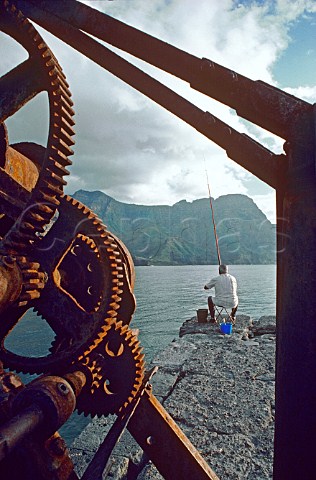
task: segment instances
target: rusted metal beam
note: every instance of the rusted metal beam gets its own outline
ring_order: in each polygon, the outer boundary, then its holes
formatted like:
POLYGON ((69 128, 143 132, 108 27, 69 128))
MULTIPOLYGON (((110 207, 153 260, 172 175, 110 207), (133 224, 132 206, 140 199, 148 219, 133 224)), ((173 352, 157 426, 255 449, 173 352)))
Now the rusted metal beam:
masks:
POLYGON ((38 64, 34 59, 29 59, 24 62, 0 78, 0 123, 4 122, 9 117, 19 110, 26 102, 30 100, 43 90, 43 82, 41 77, 37 72, 39 71, 38 64))
MULTIPOLYGON (((315 326, 316 304, 316 193, 315 162, 316 145, 315 136, 311 136, 315 143, 314 149, 292 146, 288 152, 288 167, 282 188, 277 189, 277 236, 278 240, 277 273, 277 345, 276 368, 276 400, 274 456, 274 480, 295 479, 313 480, 316 475, 316 457, 315 453, 316 433, 315 403, 316 399, 316 331, 315 326)), ((297 127, 304 130, 304 123, 298 122, 297 127)))
MULTIPOLYGON (((142 385, 133 401, 128 406, 123 415, 119 415, 113 424, 104 440, 101 444, 93 458, 84 473, 82 480, 100 480, 105 479, 111 468, 111 455, 113 450, 119 441, 132 417, 135 413, 141 397, 144 393, 149 381, 158 370, 158 367, 154 367, 145 374, 142 385)), ((142 422, 142 419, 138 417, 138 421, 142 422)))
MULTIPOLYGON (((293 120, 311 111, 312 106, 308 103, 261 81, 254 81, 208 59, 200 59, 124 23, 75 0, 59 0, 58 6, 49 0, 26 0, 27 3, 33 3, 48 12, 53 13, 61 19, 94 36, 190 83, 190 86, 235 109, 240 116, 285 139, 292 138, 296 133, 293 120)), ((312 130, 312 124, 307 127, 312 130)))
POLYGON ((51 13, 38 9, 36 6, 22 0, 18 0, 18 5, 25 13, 37 23, 101 66, 109 71, 193 127, 205 136, 226 150, 228 156, 272 187, 276 189, 278 174, 278 164, 279 157, 246 135, 240 133, 211 114, 203 111, 170 89, 119 56, 76 28, 51 13))
POLYGON ((196 480, 218 480, 217 476, 184 434, 179 427, 150 391, 146 391, 142 397, 137 408, 137 414, 132 417, 127 427, 130 432, 137 442, 146 453, 166 480, 181 480, 185 479, 196 480))

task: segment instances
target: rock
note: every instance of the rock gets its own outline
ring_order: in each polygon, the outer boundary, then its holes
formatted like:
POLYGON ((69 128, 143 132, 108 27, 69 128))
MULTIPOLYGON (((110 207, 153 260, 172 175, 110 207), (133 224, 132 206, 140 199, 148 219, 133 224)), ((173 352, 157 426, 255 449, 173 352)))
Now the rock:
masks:
MULTIPOLYGON (((155 357, 152 363, 159 366, 158 373, 152 378, 153 392, 192 443, 199 451, 221 480, 263 480, 272 478, 273 439, 274 429, 274 397, 275 317, 262 317, 256 322, 245 315, 238 316, 231 335, 222 334, 218 325, 208 323, 202 324, 194 317, 184 322, 180 330, 179 339, 173 342, 162 352, 155 357)), ((118 467, 111 478, 123 480, 129 462, 138 460, 142 452, 130 435, 124 434, 120 450, 115 455, 118 467)), ((162 477, 150 461, 139 475, 137 480, 161 480, 162 477)), ((99 443, 92 438, 91 433, 81 443, 81 448, 85 448, 85 460, 91 457, 88 453, 99 443)), ((93 424, 98 436, 100 420, 94 420, 93 424)), ((79 451, 77 444, 77 450, 73 450, 74 460, 79 451)))
POLYGON ((275 316, 263 316, 258 320, 253 322, 253 324, 250 328, 250 329, 254 336, 260 336, 266 334, 274 334, 275 336, 276 330, 276 320, 275 316))
MULTIPOLYGON (((83 431, 73 443, 70 450, 70 455, 73 461, 77 475, 80 479, 103 440, 107 434, 116 417, 111 415, 107 417, 95 418, 83 431)), ((115 449, 115 455, 112 456, 112 463, 108 478, 115 480, 121 480, 125 478, 127 474, 130 462, 136 463, 140 461, 143 452, 128 431, 126 430, 115 449)))

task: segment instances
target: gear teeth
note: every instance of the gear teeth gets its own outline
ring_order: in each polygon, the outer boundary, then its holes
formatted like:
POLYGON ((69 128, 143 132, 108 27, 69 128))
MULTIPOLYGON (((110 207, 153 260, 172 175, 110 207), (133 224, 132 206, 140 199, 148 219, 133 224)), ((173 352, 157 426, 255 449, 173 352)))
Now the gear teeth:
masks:
MULTIPOLYGON (((69 202, 78 211, 74 218, 76 219, 76 226, 83 221, 85 235, 77 232, 78 237, 89 246, 94 253, 96 261, 102 261, 102 253, 106 259, 105 263, 109 271, 107 276, 109 284, 106 298, 102 298, 104 305, 104 319, 96 320, 96 326, 89 338, 84 338, 85 332, 73 338, 74 351, 69 342, 65 341, 59 333, 50 349, 51 353, 43 363, 40 358, 38 364, 33 361, 28 362, 27 357, 21 357, 17 362, 17 367, 35 373, 56 371, 56 364, 62 373, 63 368, 68 368, 72 361, 75 366, 78 362, 84 367, 91 364, 94 355, 103 350, 108 335, 114 330, 117 338, 126 346, 133 358, 132 363, 135 374, 130 392, 135 390, 138 380, 142 366, 141 361, 143 357, 138 357, 139 345, 136 337, 131 349, 128 344, 131 343, 132 338, 127 326, 123 324, 119 316, 119 308, 121 304, 123 292, 123 283, 120 279, 122 268, 118 263, 125 265, 117 246, 106 228, 91 210, 76 200, 63 194, 60 198, 60 205, 58 209, 60 216, 65 202, 69 202), (115 261, 110 260, 105 248, 105 242, 112 244, 111 248, 115 261), (63 358, 67 358, 62 368, 61 364, 63 358)), ((35 269, 36 265, 26 264, 26 260, 21 260, 24 270, 28 270, 25 276, 25 284, 29 291, 21 293, 25 296, 20 299, 21 303, 35 300, 34 305, 37 309, 38 314, 43 315, 41 309, 44 304, 46 289, 41 290, 39 286, 44 286, 45 276, 43 272, 37 275, 29 270, 35 269), (39 302, 34 297, 41 294, 39 302), (38 293, 32 293, 34 289, 38 293)), ((46 208, 50 208, 50 213, 55 213, 56 209, 52 205, 50 185, 47 186, 49 204, 43 203, 45 213, 46 208)), ((46 217, 41 208, 29 211, 27 219, 32 218, 32 214, 46 217)), ((102 387, 97 385, 95 376, 94 391, 94 397, 98 395, 102 387)), ((44 318, 53 327, 53 319, 49 318, 49 312, 47 312, 48 320, 44 312, 44 318)), ((100 414, 96 408, 92 410, 92 414, 100 414)), ((111 410, 117 411, 121 405, 117 405, 111 410)), ((41 192, 43 192, 45 185, 41 182, 41 192)), ((119 357, 114 356, 114 361, 120 361, 119 357)), ((45 288, 50 288, 48 283, 45 288)), ((100 299, 97 304, 101 304, 100 299)))
POLYGON ((51 178, 49 183, 45 181, 42 187, 42 191, 43 197, 47 198, 50 203, 55 203, 57 207, 59 205, 59 201, 57 197, 60 197, 62 194, 62 187, 54 185, 51 181, 51 178))
POLYGON ((64 116, 57 115, 55 112, 56 122, 54 120, 54 127, 59 125, 60 123, 60 126, 63 130, 67 132, 69 136, 73 136, 74 134, 75 133, 73 128, 74 122, 69 123, 64 116), (58 120, 58 124, 57 122, 58 120))
POLYGON ((30 290, 26 292, 21 294, 19 298, 19 306, 25 305, 31 301, 32 301, 39 298, 40 296, 40 292, 37 290, 30 290), (21 301, 21 305, 20 303, 21 301))
POLYGON ((115 330, 121 330, 123 327, 123 323, 120 319, 120 321, 117 321, 115 324, 115 330))
MULTIPOLYGON (((58 188, 59 191, 61 187, 61 185, 66 185, 67 183, 63 178, 59 176, 50 169, 51 175, 50 182, 50 186, 54 185, 55 188, 58 188)), ((61 193, 62 195, 62 190, 61 193)))
MULTIPOLYGON (((68 99, 70 99, 72 95, 69 89, 69 85, 68 84, 65 80, 65 77, 59 74, 57 78, 56 77, 56 81, 54 80, 51 81, 52 85, 58 87, 60 91, 63 95, 64 97, 68 97, 68 99)), ((71 100, 71 106, 73 106, 73 102, 71 100)))
POLYGON ((138 342, 138 338, 137 337, 133 335, 129 344, 130 347, 131 345, 131 347, 136 343, 138 342))
MULTIPOLYGON (((135 359, 137 360, 137 365, 139 365, 139 366, 143 363, 145 356, 143 353, 139 353, 136 357, 135 355, 135 359)), ((142 350, 141 348, 139 352, 143 351, 142 350)))
POLYGON ((133 400, 141 388, 144 376, 144 356, 141 352, 140 344, 137 339, 133 335, 130 329, 119 320, 110 326, 104 340, 110 337, 110 344, 111 339, 124 345, 123 350, 120 347, 118 355, 113 355, 104 348, 103 341, 90 356, 82 359, 88 366, 94 375, 94 379, 79 396, 77 400, 77 408, 79 413, 90 414, 92 417, 117 413, 121 413, 133 400), (102 386, 108 378, 110 391, 113 372, 111 372, 111 361, 116 367, 115 375, 116 395, 105 395, 102 386), (104 358, 104 351, 109 355, 103 367, 103 362, 99 363, 100 359, 104 358), (137 345, 132 350, 129 346, 130 342, 133 346, 135 341, 137 345), (131 343, 131 336, 136 339, 131 343), (121 380, 116 377, 122 375, 121 380), (97 370, 97 365, 102 368, 97 370))
MULTIPOLYGON (((52 193, 52 187, 49 183, 45 182, 47 184, 45 185, 44 183, 41 189, 42 196, 43 200, 50 204, 57 206, 61 203, 59 201, 52 193)), ((59 190, 57 190, 58 195, 60 195, 62 192, 59 190)))
POLYGON ((118 310, 120 308, 120 304, 119 306, 115 301, 114 303, 110 303, 110 307, 114 310, 118 310))
POLYGON ((55 145, 52 145, 51 148, 51 159, 56 161, 60 164, 65 167, 71 165, 72 163, 72 162, 62 151, 58 150, 55 145))
POLYGON ((101 330, 102 328, 102 332, 105 334, 110 330, 112 323, 113 325, 113 320, 112 318, 108 318, 107 320, 106 318, 106 324, 102 325, 101 330))
POLYGON ((69 175, 69 171, 67 169, 52 158, 52 159, 54 163, 51 165, 50 170, 51 172, 55 174, 59 177, 63 177, 64 176, 69 175))
MULTIPOLYGON (((35 212, 40 212, 40 214, 45 216, 47 219, 47 216, 52 216, 54 212, 54 210, 47 205, 42 203, 38 203, 34 208, 35 215, 37 213, 35 212)), ((33 209, 32 211, 28 211, 28 213, 29 215, 33 213, 33 209)))
POLYGON ((52 146, 56 148, 57 150, 61 151, 64 155, 68 157, 68 156, 73 155, 74 152, 73 151, 61 138, 57 137, 57 135, 53 135, 52 144, 52 146))
POLYGON ((50 126, 48 136, 46 154, 42 165, 37 183, 33 189, 29 202, 30 212, 27 217, 28 221, 22 225, 19 218, 14 226, 15 232, 13 242, 11 238, 11 229, 3 240, 3 246, 12 249, 17 253, 29 243, 38 241, 37 233, 41 232, 41 228, 51 220, 54 210, 47 210, 45 218, 36 218, 37 212, 41 216, 36 204, 52 204, 58 206, 58 198, 62 193, 63 186, 67 184, 62 178, 69 173, 64 167, 72 164, 68 157, 74 153, 70 147, 74 144, 73 137, 74 133, 73 129, 74 123, 73 117, 74 113, 70 90, 63 71, 56 58, 43 39, 26 17, 18 10, 12 2, 2 1, 4 15, 8 16, 14 33, 15 26, 22 30, 25 36, 12 34, 13 38, 27 50, 31 58, 38 59, 38 66, 43 69, 41 90, 47 90, 50 110, 50 126), (18 232, 21 237, 21 241, 16 241, 18 232), (25 235, 25 230, 29 230, 29 235, 25 235), (62 166, 59 170, 58 165, 62 166))
POLYGON ((113 286, 112 290, 117 294, 119 295, 123 294, 123 290, 119 289, 119 287, 117 286, 113 286))
POLYGON ((66 130, 63 129, 62 126, 58 125, 54 125, 52 129, 54 136, 55 136, 61 139, 64 143, 68 145, 68 147, 69 147, 75 144, 74 140, 71 137, 66 130))
POLYGON ((72 101, 70 92, 68 88, 64 85, 60 75, 59 74, 58 83, 56 81, 56 85, 53 81, 52 84, 52 89, 56 88, 55 89, 53 93, 55 100, 58 99, 58 104, 63 105, 67 105, 67 108, 70 109, 70 114, 71 112, 74 116, 74 112, 72 108, 74 104, 74 102, 72 101))
POLYGON ((133 330, 129 330, 126 336, 126 340, 128 340, 132 337, 135 336, 132 331, 133 330))
MULTIPOLYGON (((125 335, 128 330, 128 325, 123 325, 125 326, 122 326, 120 330, 121 330, 120 333, 121 336, 125 335)), ((118 322, 121 323, 123 322, 118 322)))
POLYGON ((115 294, 110 297, 117 303, 121 302, 122 298, 122 297, 119 296, 115 294))
POLYGON ((37 287, 37 289, 40 289, 44 287, 44 283, 39 280, 41 279, 35 279, 34 277, 30 279, 28 279, 29 281, 24 283, 23 288, 24 286, 25 290, 31 291, 35 287, 37 287))
POLYGON ((45 218, 37 213, 33 211, 31 212, 27 212, 25 216, 26 220, 30 219, 30 222, 35 222, 36 224, 40 223, 45 223, 45 218))
POLYGON ((63 107, 59 107, 60 116, 65 118, 68 124, 74 127, 75 123, 71 114, 63 107))

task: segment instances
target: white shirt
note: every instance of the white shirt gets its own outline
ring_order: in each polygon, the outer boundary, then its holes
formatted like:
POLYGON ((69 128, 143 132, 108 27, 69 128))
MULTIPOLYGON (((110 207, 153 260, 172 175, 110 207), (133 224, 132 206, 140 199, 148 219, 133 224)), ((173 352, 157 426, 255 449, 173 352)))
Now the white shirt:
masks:
POLYGON ((234 308, 238 305, 237 286, 237 282, 234 276, 227 273, 216 276, 212 279, 205 285, 208 289, 215 288, 215 297, 212 298, 214 305, 221 306, 230 308, 234 308))

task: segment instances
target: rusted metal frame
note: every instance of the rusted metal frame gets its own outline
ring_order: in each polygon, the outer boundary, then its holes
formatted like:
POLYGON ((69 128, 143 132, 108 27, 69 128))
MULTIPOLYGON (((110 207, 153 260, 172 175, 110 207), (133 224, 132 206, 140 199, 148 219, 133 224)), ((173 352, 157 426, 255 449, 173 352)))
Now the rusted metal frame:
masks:
MULTIPOLYGON (((316 129, 315 134, 310 137, 305 147, 289 144, 288 149, 288 166, 281 184, 277 190, 277 246, 278 250, 277 261, 277 341, 276 364, 276 403, 274 449, 274 464, 273 479, 277 480, 302 478, 309 480, 315 479, 316 465, 315 446, 316 438, 315 400, 316 396, 316 338, 315 323, 316 301, 315 291, 316 287, 316 244, 315 240, 316 224, 316 191, 315 187, 316 129)), ((305 122, 297 122, 297 129, 305 130, 305 122)), ((316 127, 316 114, 313 122, 316 127)))
POLYGON ((37 8, 22 0, 18 2, 19 7, 23 9, 24 13, 44 28, 52 33, 92 60, 118 77, 193 127, 208 138, 226 150, 229 157, 251 172, 274 188, 276 187, 277 171, 277 156, 248 136, 238 132, 211 114, 203 111, 158 81, 131 64, 84 33, 51 14, 37 8))
POLYGON ((118 416, 101 445, 88 466, 83 475, 81 480, 100 480, 105 479, 111 468, 111 463, 110 458, 113 450, 119 441, 125 430, 130 420, 135 413, 141 397, 143 394, 152 376, 158 371, 158 367, 154 367, 146 373, 141 386, 137 394, 125 411, 123 416, 118 416))
POLYGON ((167 480, 181 480, 185 479, 196 480, 218 480, 217 476, 167 412, 153 395, 146 390, 139 403, 137 410, 137 414, 132 417, 127 427, 129 431, 141 447, 146 453, 162 475, 167 480))
POLYGON ((254 81, 229 69, 207 59, 200 59, 141 31, 75 0, 62 0, 58 2, 58 9, 55 3, 48 0, 27 0, 27 3, 32 3, 92 35, 190 83, 191 87, 235 109, 240 116, 285 139, 291 138, 295 133, 293 120, 311 109, 311 105, 306 102, 261 81, 254 81))
POLYGON ((38 70, 38 63, 33 59, 29 59, 24 62, 0 78, 0 123, 4 122, 9 117, 21 108, 22 108, 24 104, 30 100, 43 90, 43 82, 40 75, 36 74, 38 70))

